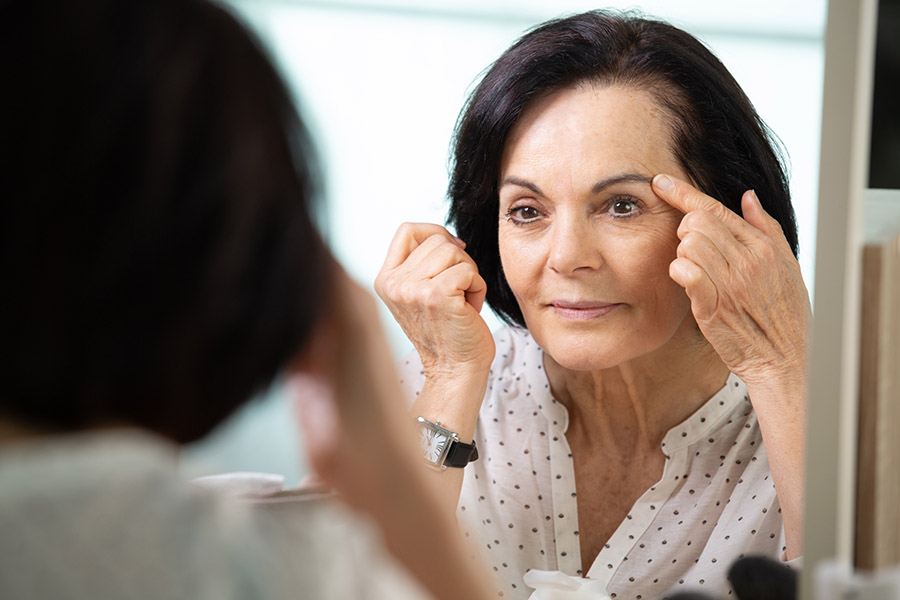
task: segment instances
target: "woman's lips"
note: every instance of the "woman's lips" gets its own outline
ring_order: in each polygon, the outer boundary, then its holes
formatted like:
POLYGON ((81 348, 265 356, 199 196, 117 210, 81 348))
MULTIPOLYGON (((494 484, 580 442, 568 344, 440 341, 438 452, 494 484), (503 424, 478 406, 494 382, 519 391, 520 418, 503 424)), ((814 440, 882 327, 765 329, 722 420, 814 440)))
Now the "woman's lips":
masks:
POLYGON ((616 303, 590 302, 577 302, 558 300, 549 303, 555 314, 564 318, 576 320, 587 320, 604 315, 615 309, 620 304, 616 303))

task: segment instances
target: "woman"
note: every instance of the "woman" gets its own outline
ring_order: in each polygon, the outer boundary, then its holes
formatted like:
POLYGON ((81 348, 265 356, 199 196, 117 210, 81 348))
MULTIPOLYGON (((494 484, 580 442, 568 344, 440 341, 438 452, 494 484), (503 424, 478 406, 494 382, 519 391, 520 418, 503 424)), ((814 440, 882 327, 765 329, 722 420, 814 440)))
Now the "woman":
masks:
POLYGON ((279 76, 250 35, 224 9, 203 0, 95 0, 88 2, 4 3, 0 9, 0 49, 5 57, 0 112, 2 215, 0 237, 4 282, 0 300, 0 331, 9 351, 0 366, 0 596, 7 598, 422 598, 422 593, 385 558, 380 544, 362 542, 363 532, 322 497, 276 493, 255 507, 185 484, 176 473, 178 445, 202 437, 280 373, 299 386, 312 460, 324 476, 382 523, 386 543, 437 598, 486 597, 481 580, 455 540, 452 518, 443 519, 431 490, 419 475, 394 406, 400 395, 372 299, 346 278, 321 241, 310 216, 318 182, 310 140, 279 76), (424 527, 449 539, 436 554, 422 552, 424 527))
POLYGON ((691 587, 725 595, 727 566, 744 554, 757 553, 789 561, 801 556, 808 299, 796 259, 797 233, 785 175, 765 126, 729 72, 698 40, 668 24, 599 10, 548 23, 525 35, 495 62, 470 98, 457 128, 449 218, 459 237, 434 224, 401 225, 375 286, 418 351, 405 365, 405 384, 417 394, 413 408, 427 440, 440 427, 459 436, 451 444, 479 456, 471 463, 434 457, 446 504, 457 505, 462 528, 497 575, 495 587, 508 598, 528 597, 522 574, 532 568, 528 581, 585 576, 614 597, 649 598, 691 587), (492 336, 479 314, 485 300, 509 325, 492 336))

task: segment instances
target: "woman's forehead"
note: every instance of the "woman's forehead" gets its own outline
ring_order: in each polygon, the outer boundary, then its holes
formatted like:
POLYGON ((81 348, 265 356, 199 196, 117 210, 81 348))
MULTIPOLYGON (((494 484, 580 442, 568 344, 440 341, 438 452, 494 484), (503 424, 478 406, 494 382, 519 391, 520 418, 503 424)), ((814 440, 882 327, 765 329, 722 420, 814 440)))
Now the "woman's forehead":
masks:
POLYGON ((671 147, 671 125, 669 112, 661 108, 652 94, 637 87, 614 85, 608 86, 582 85, 559 91, 538 99, 528 106, 508 137, 501 160, 500 181, 511 175, 524 176, 523 171, 551 175, 554 170, 595 170, 601 166, 604 171, 658 173, 678 165, 671 147))

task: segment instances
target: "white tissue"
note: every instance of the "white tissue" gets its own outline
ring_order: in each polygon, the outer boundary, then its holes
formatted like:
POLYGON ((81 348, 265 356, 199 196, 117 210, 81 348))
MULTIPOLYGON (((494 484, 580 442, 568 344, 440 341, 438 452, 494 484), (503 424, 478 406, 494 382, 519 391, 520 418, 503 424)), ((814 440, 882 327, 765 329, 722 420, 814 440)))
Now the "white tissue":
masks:
POLYGON ((535 590, 528 600, 610 600, 603 582, 568 575, 558 571, 529 570, 524 577, 525 583, 535 590))

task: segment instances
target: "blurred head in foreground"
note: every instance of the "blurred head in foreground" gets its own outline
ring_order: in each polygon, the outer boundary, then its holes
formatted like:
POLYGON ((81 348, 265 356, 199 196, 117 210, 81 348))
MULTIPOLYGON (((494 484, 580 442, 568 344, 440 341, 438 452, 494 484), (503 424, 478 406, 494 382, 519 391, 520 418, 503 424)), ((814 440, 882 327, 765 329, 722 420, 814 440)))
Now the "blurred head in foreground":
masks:
POLYGON ((279 76, 249 34, 225 11, 207 2, 187 0, 99 0, 90 2, 4 3, 0 8, 3 93, 0 97, 0 153, 0 253, 4 283, 0 292, 0 332, 8 351, 0 366, 0 419, 44 430, 61 431, 120 424, 144 427, 181 443, 200 438, 270 380, 305 346, 326 297, 333 264, 309 216, 318 189, 309 137, 279 76))

